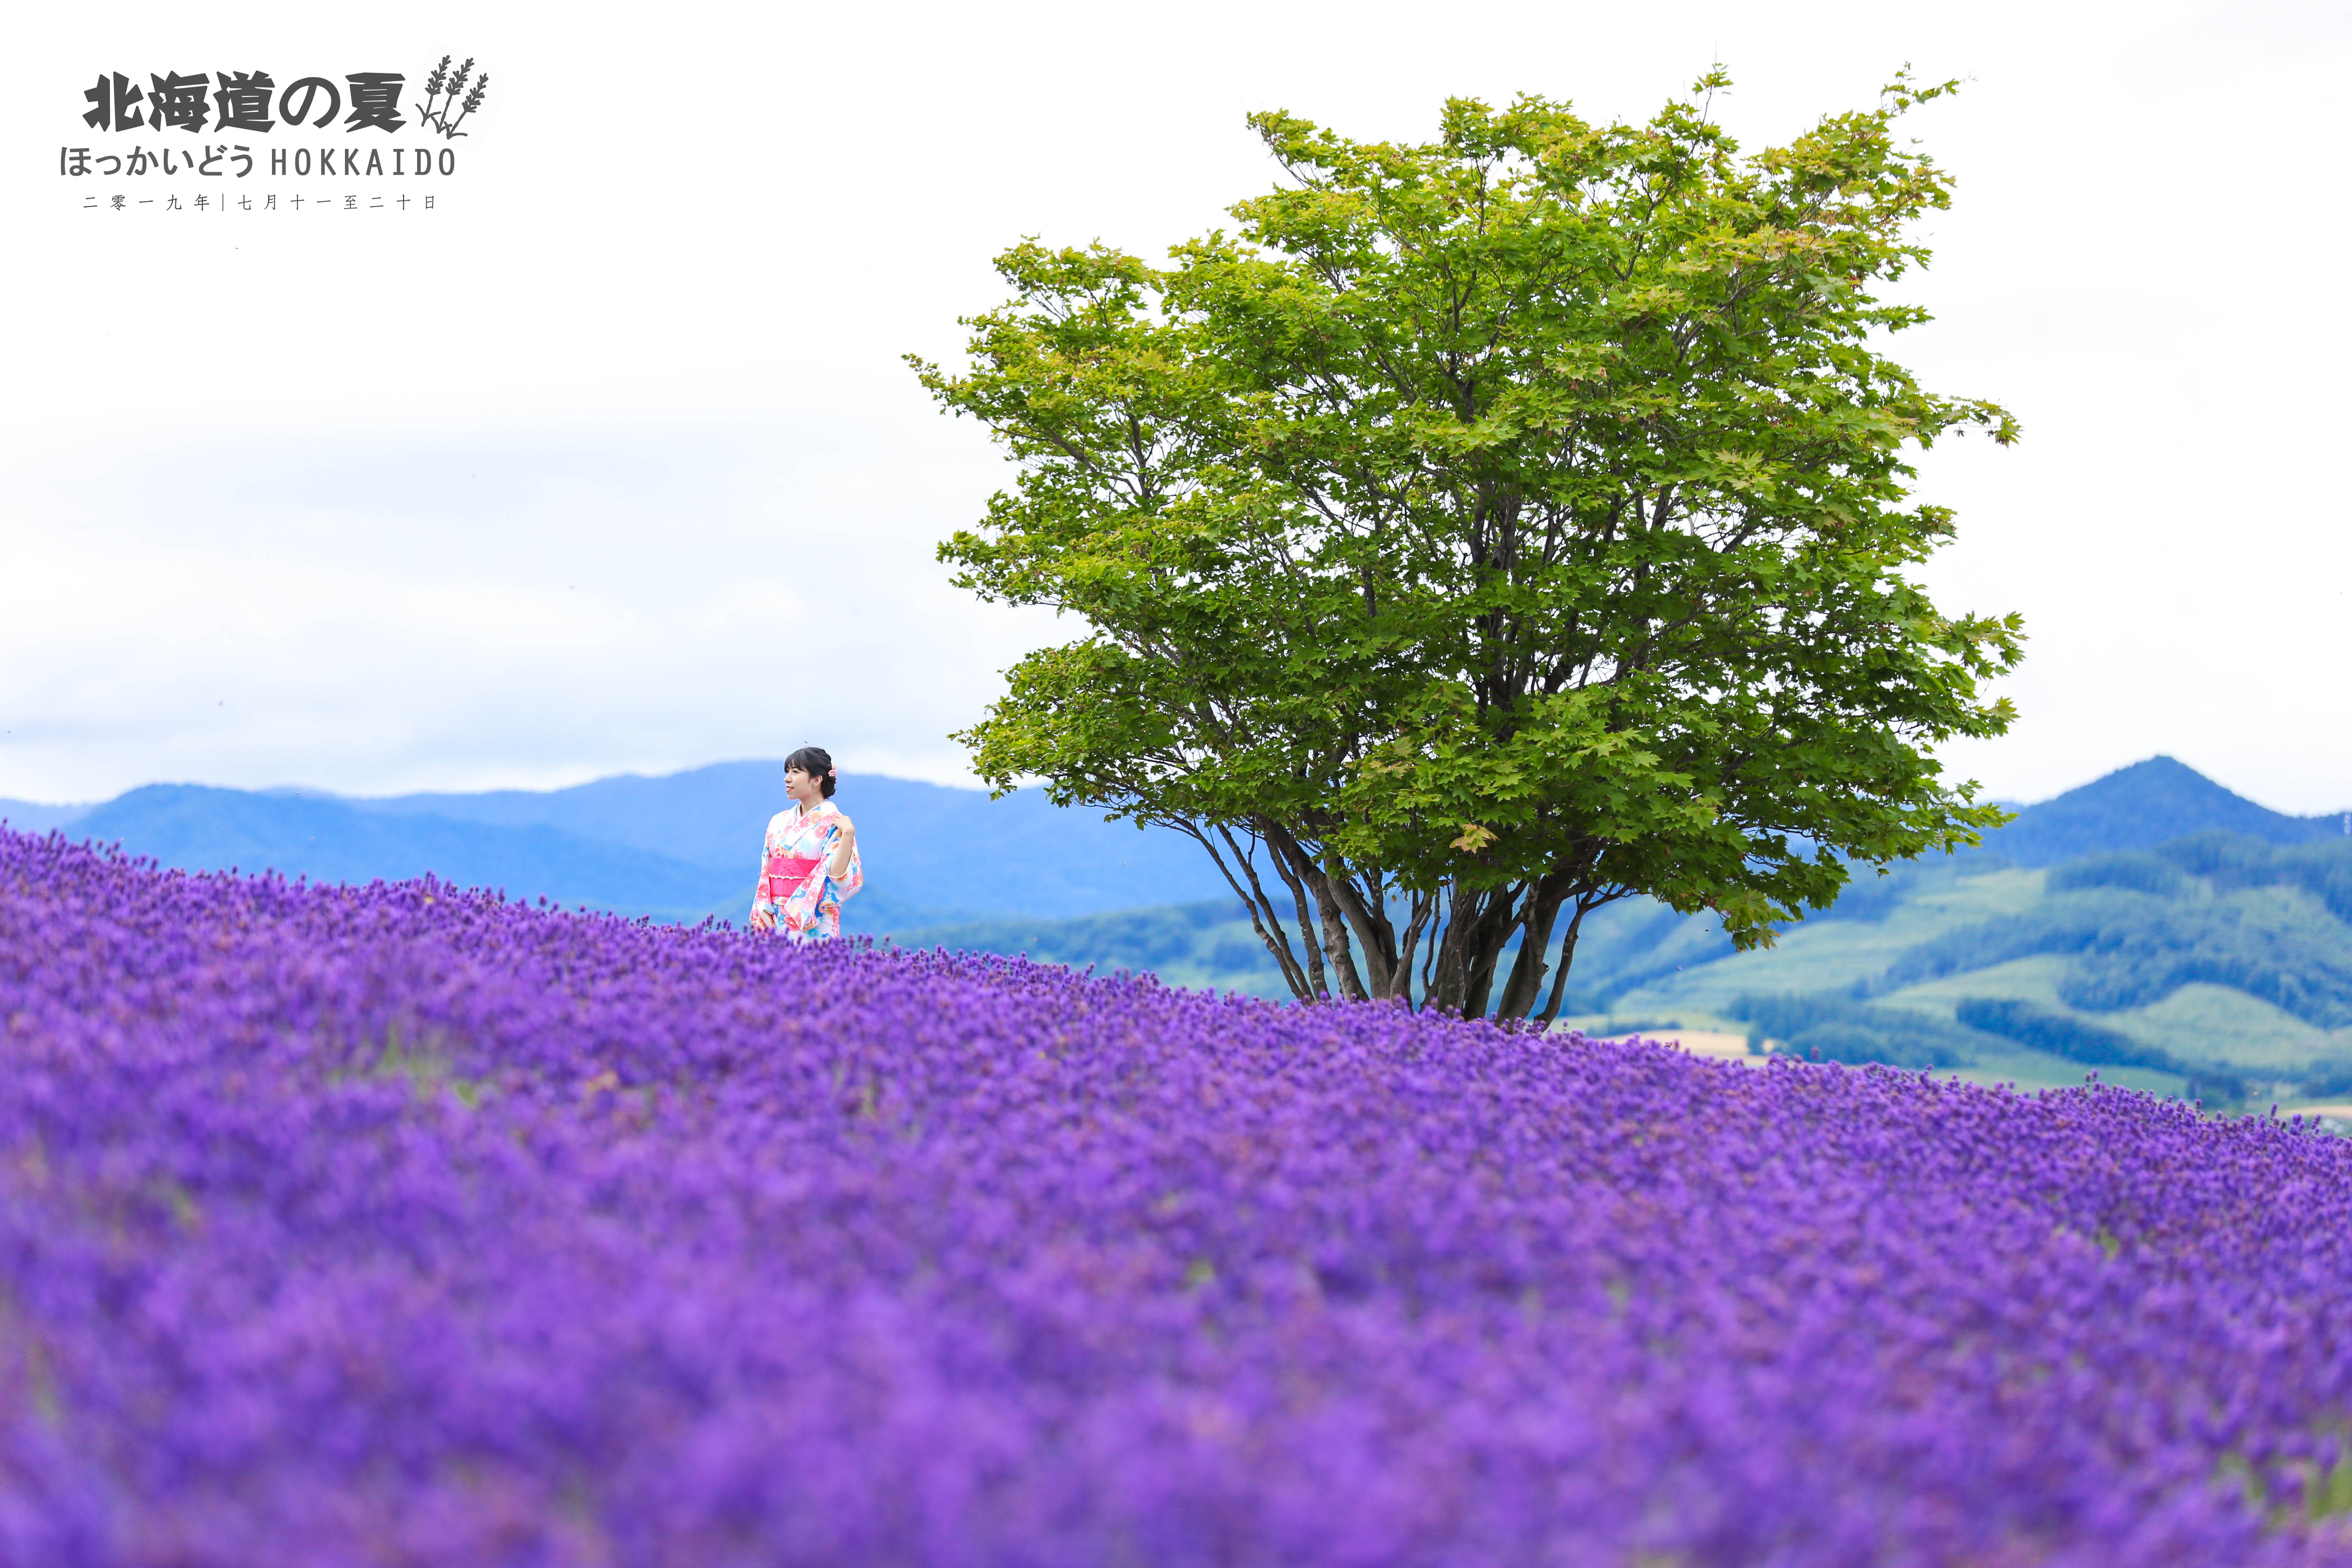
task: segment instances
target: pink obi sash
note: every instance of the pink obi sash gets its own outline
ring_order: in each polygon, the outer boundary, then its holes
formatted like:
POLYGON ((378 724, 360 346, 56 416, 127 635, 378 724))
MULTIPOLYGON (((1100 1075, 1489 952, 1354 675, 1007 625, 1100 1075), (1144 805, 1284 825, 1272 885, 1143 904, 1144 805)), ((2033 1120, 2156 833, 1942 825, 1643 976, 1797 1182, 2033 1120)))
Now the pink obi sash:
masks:
POLYGON ((806 883, 822 863, 819 858, 776 855, 768 858, 761 889, 761 899, 781 905, 798 889, 806 883))

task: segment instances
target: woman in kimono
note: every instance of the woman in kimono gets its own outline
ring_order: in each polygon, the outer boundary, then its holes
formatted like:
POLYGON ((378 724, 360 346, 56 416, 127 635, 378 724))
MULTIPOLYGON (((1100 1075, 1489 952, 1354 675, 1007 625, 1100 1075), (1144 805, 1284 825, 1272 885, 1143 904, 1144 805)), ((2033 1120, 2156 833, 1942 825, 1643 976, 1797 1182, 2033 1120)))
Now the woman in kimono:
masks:
POLYGON ((835 939, 840 935, 840 902, 863 887, 853 821, 831 803, 837 783, 829 753, 821 748, 804 747, 792 752, 785 764, 784 784, 793 805, 772 817, 764 839, 761 876, 751 910, 750 924, 755 931, 777 932, 794 942, 835 939))

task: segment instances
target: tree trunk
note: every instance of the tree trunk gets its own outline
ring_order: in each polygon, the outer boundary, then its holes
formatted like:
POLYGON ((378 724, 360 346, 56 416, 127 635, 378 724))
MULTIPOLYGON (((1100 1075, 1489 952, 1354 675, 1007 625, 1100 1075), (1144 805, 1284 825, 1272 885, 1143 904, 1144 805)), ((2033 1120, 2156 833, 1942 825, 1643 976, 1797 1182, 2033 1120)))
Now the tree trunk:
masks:
POLYGON ((1379 874, 1327 866, 1283 824, 1258 817, 1248 823, 1288 891, 1300 941, 1296 950, 1273 892, 1232 832, 1214 829, 1234 858, 1230 866, 1205 832, 1194 832, 1249 912, 1256 933, 1278 963, 1287 986, 1302 1001, 1400 999, 1415 1004, 1415 961, 1424 940, 1432 945, 1429 980, 1416 1005, 1477 1017, 1489 1010, 1511 1017, 1557 1016, 1582 917, 1601 901, 1579 897, 1563 942, 1557 974, 1548 958, 1559 911, 1591 867, 1589 859, 1554 870, 1536 883, 1500 890, 1409 892, 1410 910, 1401 933, 1381 898, 1379 874), (1520 950, 1496 994, 1500 955, 1517 931, 1522 938, 1520 950), (1548 999, 1542 983, 1553 977, 1548 999))
POLYGON ((1549 968, 1548 958, 1556 916, 1569 891, 1570 876, 1565 872, 1555 872, 1544 879, 1529 895, 1528 908, 1521 922, 1522 939, 1520 950, 1506 984, 1496 1011, 1505 1017, 1523 1017, 1533 1011, 1542 994, 1542 982, 1549 968))
POLYGON ((1279 824, 1266 821, 1263 835, 1288 882, 1312 895, 1317 920, 1310 925, 1304 898, 1299 910, 1302 936, 1312 946, 1309 931, 1319 927, 1323 965, 1336 979, 1340 994, 1347 1000, 1360 1001, 1370 999, 1349 947, 1347 921, 1333 894, 1330 879, 1310 852, 1279 824))
POLYGON ((1501 952, 1517 925, 1517 893, 1514 891, 1484 893, 1466 952, 1465 985, 1461 1010, 1467 1016, 1482 1016, 1488 1011, 1496 968, 1501 952))
POLYGON ((1306 971, 1294 952, 1280 917, 1252 861, 1229 830, 1220 824, 1213 828, 1226 847, 1222 854, 1202 829, 1185 822, 1178 825, 1200 841, 1249 912, 1255 931, 1276 961, 1287 985, 1301 1001, 1310 999, 1316 994, 1306 971), (1225 854, 1233 856, 1229 866, 1225 854))
POLYGON ((1495 958, 1508 933, 1510 907, 1515 900, 1510 892, 1465 891, 1456 888, 1450 901, 1446 924, 1439 938, 1438 959, 1425 1005, 1468 1016, 1483 1012, 1491 985, 1495 958))
POLYGON ((1580 899, 1562 940, 1561 956, 1549 997, 1540 1015, 1540 1022, 1548 1026, 1557 1018, 1563 999, 1565 981, 1570 970, 1582 919, 1597 904, 1588 903, 1580 899))

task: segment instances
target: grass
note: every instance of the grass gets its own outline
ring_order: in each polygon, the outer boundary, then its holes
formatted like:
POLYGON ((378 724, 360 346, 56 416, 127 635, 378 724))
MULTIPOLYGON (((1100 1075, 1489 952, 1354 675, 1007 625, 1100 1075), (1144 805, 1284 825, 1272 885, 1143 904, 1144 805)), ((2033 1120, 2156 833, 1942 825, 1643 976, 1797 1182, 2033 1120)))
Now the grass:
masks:
MULTIPOLYGON (((1927 939, 1958 924, 2022 913, 2042 897, 2042 871, 2007 869, 1966 874, 1953 866, 1928 866, 1890 878, 1897 900, 1881 919, 1815 919, 1792 928, 1771 947, 1664 975, 1614 999, 1610 1011, 1622 1015, 1700 1010, 1725 1016, 1737 998, 1746 994, 1839 992, 1875 980, 1898 956, 1927 939)), ((1859 889, 1876 891, 1866 879, 1859 889)))
POLYGON ((2151 1006, 2098 1013, 2067 1006, 2058 991, 2070 962, 2063 954, 2041 954, 1913 985, 1875 999, 1879 1005, 1907 1008, 1950 1019, 1959 1000, 1976 998, 2028 1001, 2111 1029, 2183 1058, 2215 1062, 2253 1072, 2297 1069, 2315 1058, 2345 1050, 2352 1041, 2316 1028, 2265 1001, 2229 987, 2191 982, 2151 1006))
MULTIPOLYGON (((1814 997, 1866 1004, 1885 1043, 1862 1048, 1898 1051, 1905 1012, 1950 1026, 1959 1003, 1969 998, 2022 1001, 2126 1036, 2182 1062, 2243 1078, 2248 1102, 2296 1104, 2301 1084, 2327 1087, 2312 1064, 2352 1059, 2352 1026, 2330 1030, 2234 985, 2191 979, 2143 1006, 2095 1012, 2066 1004, 2067 979, 2097 982, 2118 943, 2155 947, 2131 962, 2171 963, 2195 973, 2186 951, 2323 982, 2338 970, 2352 932, 2309 889, 2286 884, 2239 887, 2189 874, 2161 896, 2099 884, 2050 888, 2051 873, 2006 866, 1986 858, 1924 863, 1857 879, 1836 909, 1794 926, 1771 948, 1737 954, 1712 917, 1685 917, 1649 899, 1630 899, 1596 911, 1584 923, 1560 1025, 1598 1037, 1675 1031, 1749 1033, 1738 1012, 1744 996, 1814 997), (2069 921, 2085 910, 2091 949, 1994 960, 2033 945, 2011 936, 2069 921), (1963 972, 1888 991, 1898 959, 1955 943, 1963 972)), ((1063 963, 1152 970, 1172 985, 1287 996, 1250 927, 1229 900, 1059 921, 991 921, 916 933, 909 945, 982 946, 1063 963)), ((2080 1085, 2086 1066, 1988 1034, 1960 1051, 1963 1079, 2033 1089, 2080 1085)), ((2101 1080, 2158 1094, 2183 1093, 2189 1079, 2154 1068, 2105 1067, 2101 1080)), ((2308 1103, 2352 1101, 2338 1087, 2308 1103)))
POLYGON ((2095 1069, 2057 1056, 2021 1046, 2011 1046, 2003 1049, 1986 1049, 1968 1067, 1939 1070, 1939 1076, 1956 1073, 1963 1081, 1990 1086, 2011 1082, 2021 1091, 2082 1086, 2094 1069, 2102 1083, 2163 1096, 2179 1096, 2187 1092, 2188 1081, 2184 1076, 2147 1068, 2108 1066, 2095 1069))

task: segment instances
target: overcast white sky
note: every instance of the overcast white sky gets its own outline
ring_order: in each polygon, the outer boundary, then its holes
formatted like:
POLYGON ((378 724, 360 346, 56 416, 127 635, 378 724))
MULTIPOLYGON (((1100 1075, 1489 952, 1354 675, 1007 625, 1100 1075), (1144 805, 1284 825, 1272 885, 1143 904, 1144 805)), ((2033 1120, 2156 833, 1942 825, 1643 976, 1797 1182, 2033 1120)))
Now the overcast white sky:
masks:
POLYGON ((2305 813, 2352 806, 2352 730, 2342 689, 2352 556, 2336 468, 2347 405, 2343 88, 2352 33, 2343 5, 159 5, 122 3, 19 13, 0 119, 9 245, 0 437, 0 796, 95 800, 143 782, 307 783, 353 793, 561 784, 827 743, 848 767, 963 782, 950 731, 975 718, 1020 650, 1071 629, 976 605, 947 585, 932 544, 975 516, 1001 469, 978 431, 936 416, 898 356, 952 357, 959 315, 996 302, 989 257, 1023 234, 1158 251, 1274 179, 1242 116, 1280 106, 1362 137, 1426 138, 1444 96, 1546 93, 1595 116, 1644 117, 1719 57, 1739 85, 1716 110, 1751 146, 1785 138, 1823 111, 1866 104, 1899 65, 1970 83, 1911 122, 1960 184, 1918 293, 1940 320, 1898 341, 1932 387, 2002 400, 2024 421, 2021 447, 1962 441, 1925 465, 1927 493, 1960 509, 1961 537, 1930 574, 1948 608, 2022 610, 2032 638, 2011 736, 1950 754, 1999 796, 2034 800, 2162 751, 2274 807, 2305 813), (246 179, 248 194, 438 192, 427 212, 83 210, 89 195, 195 191, 194 178, 60 177, 60 146, 216 140, 89 131, 79 93, 100 71, 423 72, 445 51, 478 57, 491 83, 449 181, 246 179))

